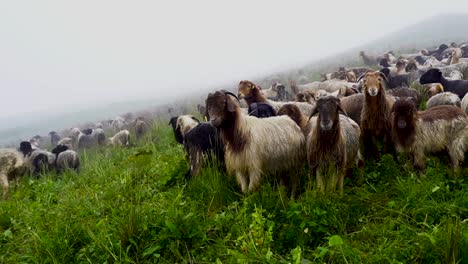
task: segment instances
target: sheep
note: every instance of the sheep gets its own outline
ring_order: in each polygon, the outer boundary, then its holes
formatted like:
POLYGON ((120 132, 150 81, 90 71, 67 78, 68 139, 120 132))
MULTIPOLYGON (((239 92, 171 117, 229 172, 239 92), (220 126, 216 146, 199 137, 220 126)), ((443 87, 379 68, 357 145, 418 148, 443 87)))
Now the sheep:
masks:
POLYGON ((303 85, 296 85, 293 83, 291 83, 291 89, 297 94, 298 92, 309 91, 314 92, 322 89, 328 92, 334 92, 338 90, 349 88, 353 88, 358 84, 349 82, 346 81, 333 79, 334 80, 329 80, 322 82, 313 82, 303 85))
POLYGON ((56 155, 55 162, 55 167, 57 174, 61 174, 64 170, 71 169, 76 171, 79 172, 80 168, 80 159, 78 153, 72 150, 69 150, 67 146, 65 145, 58 145, 58 146, 54 148, 51 152, 56 155))
POLYGON ((468 92, 463 98, 461 102, 461 108, 467 115, 468 113, 468 92))
POLYGON ((362 107, 363 107, 364 97, 365 96, 361 93, 353 95, 347 97, 341 98, 341 106, 344 111, 348 114, 349 118, 350 118, 358 124, 360 124, 362 107))
POLYGON ((113 130, 120 131, 124 128, 125 124, 125 119, 121 117, 118 117, 112 121, 111 126, 115 129, 113 130))
POLYGON ((461 107, 461 101, 459 97, 455 94, 450 92, 443 92, 433 96, 427 101, 426 105, 426 109, 441 105, 450 105, 454 106, 461 107))
POLYGON ((55 161, 55 155, 52 153, 44 150, 38 149, 33 150, 31 143, 27 141, 21 141, 19 151, 24 155, 24 160, 25 164, 29 167, 31 175, 36 176, 43 172, 53 168, 55 161))
POLYGON ((392 137, 397 149, 397 151, 410 154, 413 159, 415 169, 425 169, 425 154, 430 153, 434 153, 447 149, 449 154, 454 171, 457 172, 460 164, 464 159, 464 154, 468 149, 468 117, 461 109, 453 106, 437 106, 424 111, 418 112, 410 98, 396 101, 391 112, 391 125, 392 137))
POLYGON ((218 135, 217 129, 209 123, 200 121, 191 115, 178 116, 175 122, 175 126, 173 126, 173 131, 177 141, 183 145, 191 167, 185 175, 187 179, 198 175, 202 166, 206 161, 211 162, 215 161, 212 157, 216 157, 217 165, 223 169, 224 169, 224 147, 218 135))
POLYGON ((303 133, 306 138, 309 133, 310 129, 309 121, 309 117, 301 113, 300 109, 295 105, 293 104, 285 104, 278 110, 277 114, 278 116, 285 115, 291 118, 299 127, 303 133))
POLYGON ((49 135, 51 140, 51 145, 54 147, 58 145, 58 143, 61 139, 61 138, 57 132, 53 131, 52 131, 48 133, 50 134, 49 135))
POLYGON ((461 49, 459 48, 454 48, 451 52, 451 56, 449 64, 451 65, 453 64, 464 63, 468 63, 468 58, 462 58, 463 54, 461 49))
MULTIPOLYGON (((239 98, 245 99, 248 104, 249 105, 253 103, 267 103, 271 105, 276 112, 280 107, 286 103, 286 102, 277 102, 266 99, 261 93, 259 89, 256 85, 249 81, 243 80, 238 84, 238 90, 239 98)), ((304 114, 309 115, 312 113, 313 107, 311 104, 302 102, 288 102, 289 103, 293 103, 297 105, 301 110, 304 114)))
POLYGON ((422 84, 435 83, 439 83, 443 86, 444 90, 445 91, 454 93, 458 95, 460 99, 463 98, 468 91, 468 81, 466 80, 455 80, 451 81, 446 79, 442 74, 441 70, 439 69, 430 69, 424 73, 420 78, 420 83, 422 84))
POLYGON ((375 57, 367 55, 364 51, 360 51, 359 55, 363 60, 364 64, 366 64, 368 66, 372 66, 376 65, 378 61, 375 57))
POLYGON ((338 185, 341 195, 343 191, 344 178, 347 170, 351 169, 357 163, 360 158, 359 147, 360 129, 357 123, 346 117, 346 113, 342 110, 339 98, 328 96, 319 99, 312 116, 318 114, 318 117, 312 117, 310 121, 312 127, 307 139, 307 155, 312 178, 315 174, 317 187, 322 192, 327 191, 334 191, 338 185), (328 176, 324 183, 324 176, 328 176), (339 115, 340 111, 345 115, 339 115))
POLYGON ((148 126, 146 122, 144 121, 142 117, 140 117, 135 120, 135 129, 136 139, 139 140, 143 137, 143 136, 148 130, 148 126))
POLYGON ((363 77, 364 98, 360 121, 362 140, 364 147, 364 154, 366 158, 372 158, 377 156, 377 139, 383 139, 383 152, 385 153, 389 152, 387 148, 391 147, 391 140, 389 130, 388 116, 395 100, 393 97, 387 97, 385 90, 385 75, 380 72, 368 72, 363 77))
POLYGON ((67 137, 62 139, 57 142, 57 145, 64 145, 68 147, 68 149, 73 149, 74 147, 74 142, 73 138, 67 137))
POLYGON ((262 176, 270 174, 289 175, 292 188, 292 195, 294 195, 298 180, 293 170, 301 167, 306 156, 305 149, 305 138, 297 124, 288 117, 279 116, 261 119, 249 116, 242 115, 234 94, 224 91, 217 91, 208 95, 206 102, 211 124, 217 128, 225 146, 225 161, 228 174, 235 175, 243 193, 252 192, 260 185, 262 176))
POLYGON ((95 143, 96 143, 101 146, 106 144, 106 138, 105 131, 101 128, 97 128, 93 130, 92 136, 94 137, 95 143))
POLYGON ((395 88, 397 89, 392 89, 387 91, 387 94, 392 96, 396 98, 396 97, 401 98, 405 98, 410 97, 414 98, 417 106, 421 103, 422 97, 420 93, 416 90, 411 88, 395 88))
POLYGON ((115 135, 107 140, 108 145, 117 146, 129 146, 130 142, 130 132, 127 130, 122 130, 118 132, 115 135))
POLYGON ((427 58, 423 65, 425 67, 431 68, 433 67, 438 67, 447 65, 445 64, 437 59, 437 58, 430 56, 432 57, 427 58))
POLYGON ((433 56, 438 59, 436 60, 441 60, 442 58, 442 54, 445 50, 449 48, 446 44, 442 44, 437 48, 439 49, 433 50, 428 50, 426 54, 422 54, 425 55, 429 56, 433 56))
POLYGON ((463 78, 463 74, 458 70, 452 70, 454 71, 450 72, 449 77, 446 79, 453 80, 462 80, 463 78))
POLYGON ((9 186, 9 180, 17 179, 23 175, 27 171, 27 167, 24 162, 23 155, 15 149, 0 149, 0 181, 2 185, 3 191, 3 197, 5 200, 8 196, 9 186))
POLYGON ((248 114, 251 116, 254 116, 260 118, 265 118, 273 116, 276 116, 276 112, 270 104, 264 103, 253 103, 249 106, 248 110, 248 114))
POLYGON ((425 92, 428 94, 429 98, 437 94, 444 92, 444 90, 443 86, 439 83, 428 83, 430 84, 425 84, 425 92))
POLYGON ((315 103, 314 96, 311 92, 307 91, 303 91, 305 92, 300 92, 296 94, 296 97, 295 102, 306 102, 312 105, 316 104, 315 103))
POLYGON ((402 87, 410 87, 411 83, 409 81, 407 77, 407 75, 397 75, 393 76, 390 74, 390 70, 387 68, 385 68, 380 70, 380 72, 384 74, 386 78, 388 84, 388 88, 393 89, 393 88, 402 87))
POLYGON ((93 129, 84 129, 86 130, 82 130, 86 133, 81 132, 78 136, 78 138, 77 143, 78 141, 77 147, 78 149, 82 149, 91 148, 96 145, 97 141, 95 136, 93 134, 93 129))

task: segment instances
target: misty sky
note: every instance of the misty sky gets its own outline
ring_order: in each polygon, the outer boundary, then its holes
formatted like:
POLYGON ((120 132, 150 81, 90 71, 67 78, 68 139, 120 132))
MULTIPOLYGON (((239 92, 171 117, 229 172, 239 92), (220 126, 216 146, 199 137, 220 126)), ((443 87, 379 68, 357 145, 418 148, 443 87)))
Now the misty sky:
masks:
POLYGON ((0 118, 27 112, 62 111, 66 105, 81 107, 98 103, 155 97, 166 98, 203 88, 215 88, 217 84, 233 81, 233 87, 239 79, 245 79, 273 70, 297 65, 359 45, 386 35, 405 26, 442 12, 453 12, 468 11, 468 0, 436 1, 347 1, 327 0, 314 5, 317 1, 118 1, 82 0, 78 1, 12 0, 0 2, 0 118))

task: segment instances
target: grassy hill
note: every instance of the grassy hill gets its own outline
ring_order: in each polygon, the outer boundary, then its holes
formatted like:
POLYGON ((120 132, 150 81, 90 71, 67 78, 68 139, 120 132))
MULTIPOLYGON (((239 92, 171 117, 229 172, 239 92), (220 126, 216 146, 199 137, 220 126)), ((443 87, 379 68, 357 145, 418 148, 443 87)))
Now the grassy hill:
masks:
MULTIPOLYGON (((80 152, 82 165, 80 173, 68 172, 59 176, 50 171, 38 178, 24 177, 17 182, 11 182, 10 198, 5 201, 0 200, 0 263, 260 263, 468 263, 468 167, 465 161, 460 178, 454 179, 446 156, 430 157, 425 172, 416 172, 407 157, 400 155, 398 163, 385 154, 380 160, 353 171, 352 176, 345 179, 344 195, 332 194, 321 195, 314 190, 307 167, 297 171, 301 177, 301 193, 296 199, 290 199, 285 190, 273 180, 266 180, 257 192, 247 195, 241 193, 234 179, 213 168, 205 168, 199 177, 188 181, 183 177, 188 167, 182 147, 175 140, 165 118, 156 121, 149 134, 132 148, 99 148, 80 152)), ((308 66, 308 74, 317 74, 317 69, 358 63, 351 55, 347 58, 338 56, 333 66, 330 62, 308 66)), ((434 43, 442 42, 434 37, 434 43)))
MULTIPOLYGON (((265 181, 260 190, 250 195, 242 195, 233 179, 214 169, 206 168, 198 178, 186 182, 184 175, 188 167, 181 146, 177 145, 165 119, 155 124, 149 136, 133 148, 104 148, 81 152, 83 166, 79 174, 70 172, 60 176, 50 173, 37 178, 25 177, 12 187, 10 200, 0 202, 0 263, 253 263, 466 263, 468 258, 468 183, 463 179, 451 179, 447 159, 431 158, 425 173, 420 174, 414 171, 404 156, 401 163, 396 163, 388 156, 373 164, 368 164, 363 171, 355 170, 352 177, 346 179, 344 195, 320 195, 313 190, 306 170, 302 171, 302 192, 297 199, 291 200, 283 188, 270 181, 265 181)), ((468 177, 468 169, 465 165, 463 175, 468 177)))

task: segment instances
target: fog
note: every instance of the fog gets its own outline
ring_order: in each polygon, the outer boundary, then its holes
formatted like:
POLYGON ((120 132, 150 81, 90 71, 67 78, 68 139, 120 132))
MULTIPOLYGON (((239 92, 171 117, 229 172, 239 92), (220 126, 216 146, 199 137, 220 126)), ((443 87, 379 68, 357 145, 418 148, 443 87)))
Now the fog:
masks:
POLYGON ((171 100, 178 96, 232 82, 233 86, 241 79, 246 79, 280 69, 299 65, 379 38, 408 25, 442 12, 457 12, 468 9, 468 0, 438 1, 411 1, 395 0, 390 2, 368 1, 347 1, 327 0, 318 4, 314 1, 150 1, 26 1, 16 0, 0 2, 0 120, 9 117, 8 126, 15 126, 15 121, 12 117, 32 113, 56 113, 73 109, 78 110, 105 103, 139 99, 171 100))

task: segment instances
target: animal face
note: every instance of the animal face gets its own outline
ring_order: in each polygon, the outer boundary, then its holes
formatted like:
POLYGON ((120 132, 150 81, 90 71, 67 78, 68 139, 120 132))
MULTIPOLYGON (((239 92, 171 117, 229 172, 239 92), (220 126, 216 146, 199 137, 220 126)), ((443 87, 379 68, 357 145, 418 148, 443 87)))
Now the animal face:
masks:
POLYGON ((19 149, 25 156, 31 152, 33 151, 32 148, 32 147, 31 143, 26 141, 22 141, 20 144, 20 148, 19 149))
POLYGON ((249 81, 245 80, 242 81, 241 80, 238 86, 238 97, 241 99, 243 99, 249 96, 254 88, 256 88, 256 85, 249 81))
POLYGON ((206 101, 207 103, 207 107, 208 113, 210 117, 210 121, 213 126, 217 127, 221 126, 229 113, 235 112, 238 106, 234 100, 232 95, 229 95, 225 92, 220 91, 216 91, 214 94, 212 93, 209 94, 206 101))
POLYGON ((412 122, 412 121, 415 117, 417 110, 413 101, 411 98, 403 98, 405 99, 400 99, 396 101, 393 107, 392 111, 394 114, 394 118, 393 123, 400 129, 404 129, 408 127, 412 122))
POLYGON ((442 76, 442 72, 438 69, 430 69, 424 73, 420 78, 420 82, 421 84, 434 83, 439 83, 442 76))
POLYGON ((312 115, 319 113, 319 124, 322 130, 330 130, 334 127, 335 123, 339 122, 339 111, 343 111, 340 106, 340 101, 338 98, 331 96, 327 96, 319 99, 312 115))
POLYGON ((384 81, 386 81, 386 78, 384 74, 380 72, 369 72, 364 75, 363 84, 364 90, 366 94, 373 97, 378 95, 384 88, 384 81))

